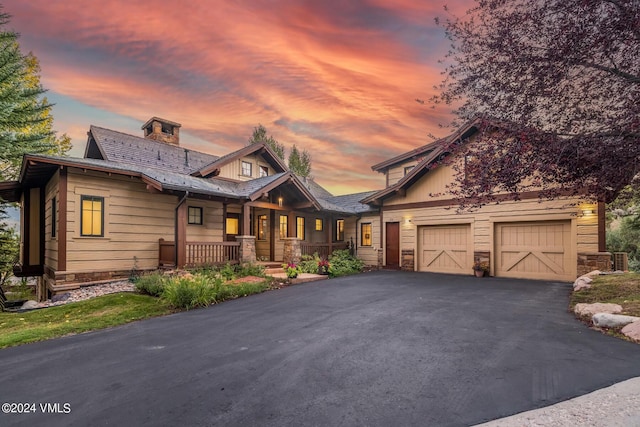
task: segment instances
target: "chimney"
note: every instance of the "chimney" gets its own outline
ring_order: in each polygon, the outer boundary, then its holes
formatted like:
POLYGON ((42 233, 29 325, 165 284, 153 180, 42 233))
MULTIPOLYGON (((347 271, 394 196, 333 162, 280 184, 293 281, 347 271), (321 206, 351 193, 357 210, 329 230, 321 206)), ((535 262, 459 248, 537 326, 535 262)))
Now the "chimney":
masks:
POLYGON ((157 141, 179 146, 179 129, 181 124, 156 117, 151 117, 142 127, 145 139, 151 139, 157 141))

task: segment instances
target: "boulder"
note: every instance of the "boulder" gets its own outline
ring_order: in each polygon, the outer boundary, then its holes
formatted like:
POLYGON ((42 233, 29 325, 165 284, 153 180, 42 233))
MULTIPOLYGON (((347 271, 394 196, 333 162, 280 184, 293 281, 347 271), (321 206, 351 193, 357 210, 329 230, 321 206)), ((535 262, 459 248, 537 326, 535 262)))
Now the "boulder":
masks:
POLYGON ((34 309, 39 307, 39 303, 33 300, 29 300, 25 302, 22 304, 21 309, 34 309))
POLYGON ((71 295, 69 292, 66 292, 66 293, 55 295, 51 298, 51 302, 53 303, 63 301, 65 301, 69 299, 71 295))
POLYGON ((609 328, 622 327, 634 322, 640 321, 640 317, 630 316, 617 314, 603 313, 596 313, 592 318, 594 326, 601 327, 607 327, 609 328))
POLYGON ((605 303, 594 303, 590 304, 584 303, 578 303, 574 308, 575 314, 582 316, 592 316, 598 313, 605 313, 616 314, 622 312, 622 308, 619 304, 605 303))
POLYGON ((628 337, 637 341, 640 341, 640 321, 636 321, 626 325, 621 331, 622 333, 628 337))
POLYGON ((582 289, 587 289, 591 287, 590 283, 594 280, 590 276, 584 275, 585 276, 581 276, 574 282, 573 289, 575 291, 579 291, 582 289))
POLYGON ((599 270, 594 270, 580 277, 586 277, 584 276, 591 278, 595 277, 602 274, 603 273, 599 270))

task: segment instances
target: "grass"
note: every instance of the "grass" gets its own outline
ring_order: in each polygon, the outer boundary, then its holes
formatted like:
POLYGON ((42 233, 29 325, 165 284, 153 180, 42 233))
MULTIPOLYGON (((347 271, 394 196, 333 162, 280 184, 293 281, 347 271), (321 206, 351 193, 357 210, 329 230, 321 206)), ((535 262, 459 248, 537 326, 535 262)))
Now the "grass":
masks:
POLYGON ((0 312, 0 348, 4 348, 28 343, 120 325, 134 321, 168 314, 174 312, 167 303, 154 297, 130 293, 117 293, 94 298, 74 303, 21 313, 0 312))
MULTIPOLYGON (((573 313, 575 305, 579 303, 610 303, 619 304, 622 308, 622 314, 640 317, 640 273, 627 273, 625 274, 604 275, 595 277, 591 284, 591 288, 572 293, 570 300, 570 308, 573 313)), ((600 328, 605 333, 626 340, 631 340, 619 331, 623 328, 600 328)), ((592 324, 591 316, 578 317, 579 319, 590 325, 592 324)))
POLYGON ((629 273, 625 274, 618 274, 597 276, 591 284, 591 288, 572 293, 570 301, 571 311, 577 303, 613 303, 621 305, 623 309, 623 314, 640 317, 640 273, 629 273))

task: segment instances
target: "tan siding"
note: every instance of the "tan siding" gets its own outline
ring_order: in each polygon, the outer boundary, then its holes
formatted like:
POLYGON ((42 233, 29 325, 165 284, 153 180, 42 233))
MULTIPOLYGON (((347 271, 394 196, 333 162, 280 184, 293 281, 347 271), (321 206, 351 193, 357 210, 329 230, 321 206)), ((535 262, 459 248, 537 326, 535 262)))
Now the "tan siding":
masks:
POLYGON ((57 203, 59 203, 58 187, 59 179, 59 172, 56 172, 47 184, 45 190, 45 264, 55 270, 58 268, 58 237, 51 239, 52 225, 52 210, 51 201, 53 197, 57 197, 57 203))
POLYGON ((391 205, 408 203, 423 202, 429 200, 435 200, 450 199, 451 195, 448 192, 447 185, 454 181, 454 171, 451 166, 445 165, 441 165, 436 168, 428 172, 417 182, 408 189, 404 197, 397 196, 385 201, 385 205, 391 205))
POLYGON ((387 173, 388 177, 388 185, 390 186, 396 183, 405 176, 405 172, 404 171, 406 167, 415 166, 419 163, 415 160, 411 160, 389 169, 387 173))
POLYGON ((141 180, 96 172, 85 172, 70 168, 68 178, 68 190, 67 271, 125 270, 133 268, 135 255, 138 268, 157 268, 158 258, 158 239, 174 241, 174 212, 178 201, 176 196, 153 194, 147 191, 146 186, 141 180), (81 195, 104 196, 104 237, 81 237, 79 225, 80 219, 79 203, 81 195))
POLYGON ((203 225, 197 225, 191 224, 187 225, 187 241, 195 241, 218 242, 223 241, 223 206, 221 202, 205 201, 192 199, 188 199, 186 202, 189 207, 200 207, 203 211, 203 225))
POLYGON ((380 224, 379 215, 374 215, 364 216, 358 220, 353 234, 354 242, 357 249, 357 256, 364 261, 366 265, 376 266, 378 262, 378 249, 380 249, 380 224), (361 246, 361 223, 371 223, 372 227, 372 246, 361 246))
MULTIPOLYGON (((418 227, 424 225, 438 225, 462 223, 472 224, 473 244, 473 251, 487 251, 493 253, 493 236, 495 223, 510 222, 521 222, 559 220, 568 220, 575 224, 576 234, 572 239, 572 251, 577 253, 584 252, 596 252, 598 236, 597 229, 597 215, 593 214, 581 217, 581 210, 593 206, 581 204, 578 199, 566 199, 540 202, 536 199, 517 202, 505 202, 497 205, 493 204, 485 206, 473 213, 465 212, 457 213, 455 207, 436 207, 385 211, 383 214, 384 222, 400 222, 401 228, 401 249, 414 249, 416 256, 419 250, 418 246, 417 231, 418 227)), ((469 274, 473 273, 469 265, 469 274)))
POLYGON ((223 166, 220 171, 220 177, 244 181, 257 178, 259 177, 259 166, 267 166, 269 171, 269 176, 275 173, 274 169, 270 165, 261 155, 251 155, 233 161, 228 164, 223 166), (241 164, 243 160, 252 164, 252 177, 243 176, 241 173, 241 164))

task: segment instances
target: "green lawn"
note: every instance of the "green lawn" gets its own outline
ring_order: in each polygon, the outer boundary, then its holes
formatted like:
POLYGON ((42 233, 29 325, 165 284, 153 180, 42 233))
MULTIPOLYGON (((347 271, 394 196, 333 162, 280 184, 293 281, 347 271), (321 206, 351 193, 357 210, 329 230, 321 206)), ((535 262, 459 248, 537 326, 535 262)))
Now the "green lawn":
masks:
POLYGON ((69 304, 21 313, 0 312, 0 348, 10 347, 27 343, 119 325, 142 319, 169 314, 173 312, 166 302, 160 299, 144 295, 129 293, 117 293, 69 304))
POLYGON ((580 291, 572 293, 570 304, 571 311, 577 303, 593 303, 597 302, 606 303, 613 303, 621 305, 623 309, 623 314, 640 317, 640 273, 628 273, 624 274, 603 275, 595 278, 590 289, 584 289, 580 291))

